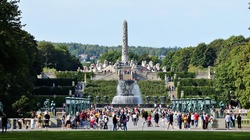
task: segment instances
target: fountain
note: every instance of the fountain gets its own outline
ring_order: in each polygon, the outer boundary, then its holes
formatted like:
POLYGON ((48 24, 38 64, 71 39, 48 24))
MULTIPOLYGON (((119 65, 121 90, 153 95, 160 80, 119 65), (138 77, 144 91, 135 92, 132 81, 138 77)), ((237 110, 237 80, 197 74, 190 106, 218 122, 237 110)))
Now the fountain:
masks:
POLYGON ((141 93, 138 85, 136 81, 132 80, 119 80, 117 87, 117 95, 113 98, 112 103, 113 104, 142 104, 141 93))

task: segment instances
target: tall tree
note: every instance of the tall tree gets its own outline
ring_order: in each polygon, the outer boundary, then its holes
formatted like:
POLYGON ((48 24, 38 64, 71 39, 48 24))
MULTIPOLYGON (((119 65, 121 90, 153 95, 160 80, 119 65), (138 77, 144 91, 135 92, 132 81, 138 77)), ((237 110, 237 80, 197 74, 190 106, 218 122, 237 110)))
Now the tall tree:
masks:
POLYGON ((207 48, 206 49, 206 44, 204 43, 200 43, 195 49, 192 55, 191 60, 191 64, 195 66, 203 66, 204 62, 204 52, 205 52, 207 48))
POLYGON ((166 70, 169 71, 171 70, 172 64, 174 60, 173 55, 174 57, 175 52, 173 51, 168 52, 167 54, 162 61, 162 65, 160 66, 165 67, 166 67, 166 70))
MULTIPOLYGON (((37 74, 41 72, 41 65, 39 58, 40 56, 36 48, 36 42, 33 36, 26 32, 21 29, 23 25, 21 25, 20 19, 20 15, 21 11, 19 10, 17 5, 18 1, 14 0, 10 1, 6 0, 1 0, 0 3, 0 64, 0 97, 1 95, 0 101, 6 106, 11 106, 12 103, 22 95, 26 95, 29 96, 31 91, 33 87, 33 83, 36 78, 37 74)), ((8 108, 7 113, 12 114, 11 111, 15 111, 11 109, 13 108, 8 108)))

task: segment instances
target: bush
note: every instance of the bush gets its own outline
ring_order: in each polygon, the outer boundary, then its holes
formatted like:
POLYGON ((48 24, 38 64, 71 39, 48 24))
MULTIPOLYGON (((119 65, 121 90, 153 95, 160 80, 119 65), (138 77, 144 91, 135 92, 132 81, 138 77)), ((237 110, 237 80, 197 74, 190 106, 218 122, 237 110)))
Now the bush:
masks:
POLYGON ((250 119, 250 111, 248 111, 247 114, 247 119, 250 119))

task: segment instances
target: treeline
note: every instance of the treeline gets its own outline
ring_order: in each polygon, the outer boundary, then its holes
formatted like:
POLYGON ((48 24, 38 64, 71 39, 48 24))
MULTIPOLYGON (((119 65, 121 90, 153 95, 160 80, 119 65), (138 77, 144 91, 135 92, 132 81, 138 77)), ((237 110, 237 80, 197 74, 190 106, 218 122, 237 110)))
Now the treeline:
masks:
MULTIPOLYGON (((56 45, 63 45, 68 46, 68 49, 71 54, 77 57, 82 54, 88 54, 88 57, 93 56, 98 56, 98 57, 104 53, 111 52, 115 51, 120 53, 121 55, 122 47, 121 45, 115 46, 111 46, 93 45, 89 44, 71 43, 53 43, 56 45)), ((175 51, 179 49, 179 47, 164 47, 158 48, 142 46, 129 46, 129 52, 132 52, 139 56, 145 53, 150 55, 159 56, 163 55, 164 56, 170 51, 175 51)))
POLYGON ((67 71, 65 70, 72 71, 76 71, 78 68, 79 67, 81 68, 82 66, 79 60, 79 59, 72 55, 70 53, 66 45, 54 45, 53 43, 49 42, 42 41, 38 43, 37 47, 39 50, 42 57, 43 64, 42 67, 50 68, 55 69, 58 71, 67 71))
POLYGON ((249 38, 247 38, 247 39, 240 35, 241 36, 232 36, 229 38, 225 40, 221 39, 217 39, 208 44, 202 43, 201 43, 194 47, 189 47, 180 49, 176 51, 172 51, 168 53, 162 62, 162 66, 165 66, 168 71, 172 69, 171 68, 175 71, 181 72, 182 71, 189 71, 195 68, 196 67, 202 68, 206 68, 209 66, 217 66, 220 64, 224 63, 227 59, 230 52, 233 48, 242 46, 249 43, 249 38))
POLYGON ((240 100, 242 107, 249 108, 250 106, 250 51, 250 45, 249 38, 245 38, 241 36, 232 36, 225 40, 221 39, 217 39, 208 44, 202 43, 194 47, 189 47, 180 49, 174 52, 174 51, 169 52, 166 56, 162 61, 162 67, 166 67, 166 71, 183 72, 183 71, 196 72, 202 68, 206 68, 209 66, 214 69, 210 74, 214 74, 214 90, 209 91, 219 93, 219 95, 223 97, 223 100, 229 103, 231 99, 236 98, 240 100))

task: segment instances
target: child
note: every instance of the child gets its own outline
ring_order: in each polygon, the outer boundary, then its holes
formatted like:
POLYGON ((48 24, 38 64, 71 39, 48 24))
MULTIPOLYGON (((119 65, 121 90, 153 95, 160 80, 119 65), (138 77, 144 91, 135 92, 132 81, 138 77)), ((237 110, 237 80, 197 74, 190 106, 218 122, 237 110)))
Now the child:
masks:
POLYGON ((147 126, 150 127, 152 126, 151 120, 151 116, 149 115, 147 119, 148 123, 147 126))

